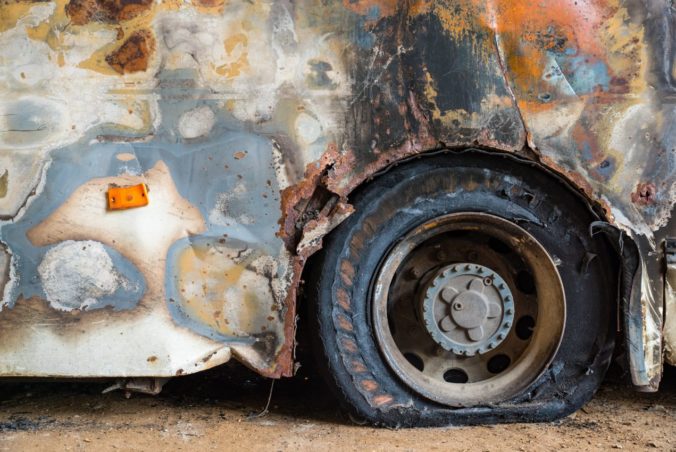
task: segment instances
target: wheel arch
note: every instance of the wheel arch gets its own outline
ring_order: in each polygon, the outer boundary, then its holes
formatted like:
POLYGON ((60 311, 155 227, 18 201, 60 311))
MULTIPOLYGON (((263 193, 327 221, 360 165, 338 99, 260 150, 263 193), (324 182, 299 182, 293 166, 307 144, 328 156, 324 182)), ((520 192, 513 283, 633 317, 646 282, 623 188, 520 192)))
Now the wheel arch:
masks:
POLYGON ((625 334, 626 362, 634 387, 644 391, 655 391, 659 385, 661 368, 657 371, 648 358, 656 340, 661 344, 661 310, 644 309, 646 304, 654 301, 650 296, 644 254, 648 248, 640 238, 618 226, 612 218, 611 208, 603 199, 593 196, 591 189, 582 177, 563 170, 552 162, 539 160, 536 153, 526 147, 518 153, 478 146, 456 148, 443 147, 382 162, 367 173, 356 174, 344 165, 350 165, 350 159, 341 159, 336 149, 329 150, 316 165, 308 165, 308 169, 313 169, 301 183, 287 189, 284 199, 288 202, 291 198, 298 203, 292 209, 287 205, 281 224, 280 234, 295 255, 295 270, 298 274, 291 289, 295 308, 295 298, 303 277, 306 262, 321 248, 323 238, 354 212, 350 199, 379 177, 394 168, 417 160, 445 154, 475 153, 490 158, 513 159, 558 182, 572 193, 581 205, 599 219, 590 225, 590 234, 605 233, 615 250, 620 269, 618 303, 622 318, 621 329, 625 334), (293 228, 293 240, 284 228, 290 224, 290 219, 294 219, 293 228), (352 174, 351 178, 345 179, 346 174, 352 174), (293 215, 288 214, 289 210, 295 210, 293 215))

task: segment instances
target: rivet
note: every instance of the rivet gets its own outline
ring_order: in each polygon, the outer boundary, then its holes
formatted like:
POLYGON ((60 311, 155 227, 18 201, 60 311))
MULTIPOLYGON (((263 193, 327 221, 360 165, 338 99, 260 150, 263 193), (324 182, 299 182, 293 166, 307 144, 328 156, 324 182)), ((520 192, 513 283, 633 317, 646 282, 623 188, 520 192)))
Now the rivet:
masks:
POLYGON ((501 333, 499 334, 497 335, 499 336, 497 336, 499 340, 500 340, 504 339, 505 335, 501 333))
POLYGON ((511 309, 507 309, 506 312, 506 314, 511 315, 513 312, 513 310, 511 309))
POLYGON ((470 266, 469 264, 465 266, 465 270, 470 270, 471 268, 471 264, 470 266))

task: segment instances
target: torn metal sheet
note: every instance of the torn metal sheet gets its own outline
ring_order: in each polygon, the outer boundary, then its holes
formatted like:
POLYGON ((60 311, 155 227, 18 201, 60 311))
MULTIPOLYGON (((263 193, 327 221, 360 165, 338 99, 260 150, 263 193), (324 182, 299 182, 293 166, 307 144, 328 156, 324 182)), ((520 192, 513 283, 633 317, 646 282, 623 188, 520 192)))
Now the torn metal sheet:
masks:
POLYGON ((664 328, 665 348, 665 358, 666 362, 672 365, 676 365, 676 238, 672 237, 665 243, 666 259, 667 268, 664 288, 665 304, 665 324, 664 328))
POLYGON ((653 388, 659 378, 664 292, 659 268, 661 241, 669 234, 676 190, 676 12, 667 0, 548 0, 534 4, 501 0, 327 1, 176 1, 10 0, 0 3, 0 259, 2 274, 0 375, 167 376, 198 371, 236 357, 267 377, 292 374, 296 292, 306 258, 321 247, 321 238, 352 212, 347 196, 362 183, 391 164, 433 149, 471 147, 520 154, 568 179, 610 223, 637 239, 646 275, 636 287, 654 336, 640 335, 641 346, 633 359, 636 385, 653 388), (145 207, 114 211, 105 208, 109 187, 147 184, 150 203, 145 207))

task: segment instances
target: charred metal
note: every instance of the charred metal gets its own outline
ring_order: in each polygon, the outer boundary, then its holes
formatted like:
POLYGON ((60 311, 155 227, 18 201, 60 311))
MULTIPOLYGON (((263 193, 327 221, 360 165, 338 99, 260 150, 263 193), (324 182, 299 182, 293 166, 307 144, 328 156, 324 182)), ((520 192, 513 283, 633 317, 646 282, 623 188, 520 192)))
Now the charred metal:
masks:
MULTIPOLYGON (((600 228, 612 237, 623 260, 622 303, 632 379, 636 386, 655 391, 661 371, 664 304, 673 303, 673 279, 663 279, 664 239, 674 236, 673 208, 676 197, 676 45, 676 12, 670 2, 659 0, 609 0, 592 4, 553 0, 530 5, 498 0, 346 1, 342 2, 270 0, 255 2, 194 1, 184 4, 138 0, 57 0, 49 2, 7 1, 0 3, 0 284, 3 295, 0 314, 0 375, 168 376, 199 371, 235 357, 265 376, 279 377, 293 374, 296 298, 306 260, 322 246, 322 238, 353 212, 349 199, 353 191, 392 166, 432 153, 476 149, 489 155, 512 155, 573 185, 606 223, 600 228), (150 205, 122 212, 106 211, 105 192, 110 184, 148 186, 150 205), (119 335, 106 366, 97 365, 96 344, 112 341, 119 335), (69 279, 54 282, 47 269, 68 269, 69 279), (148 340, 136 351, 128 342, 135 333, 148 340), (82 354, 78 364, 68 360, 74 348, 82 354), (64 350, 52 357, 47 348, 64 350)), ((376 406, 393 402, 367 379, 359 383, 376 406)), ((349 281, 354 270, 345 268, 342 275, 349 281)))

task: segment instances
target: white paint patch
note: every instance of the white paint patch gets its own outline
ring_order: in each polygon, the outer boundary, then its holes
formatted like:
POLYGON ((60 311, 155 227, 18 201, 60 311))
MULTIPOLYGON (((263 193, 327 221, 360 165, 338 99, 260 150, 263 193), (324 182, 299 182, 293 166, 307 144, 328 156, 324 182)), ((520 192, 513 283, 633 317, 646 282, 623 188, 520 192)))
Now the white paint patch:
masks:
POLYGON ((183 138, 190 139, 196 138, 207 135, 210 132, 214 125, 216 120, 214 112, 207 106, 201 106, 185 112, 180 118, 178 124, 178 128, 179 132, 183 138))
POLYGON ((92 241, 65 241, 48 251, 38 267, 38 272, 48 300, 53 308, 65 311, 71 311, 75 309, 85 310, 103 296, 112 294, 119 288, 121 276, 115 271, 111 258, 101 243, 92 241))
MULTIPOLYGON (((635 217, 638 215, 638 211, 636 207, 632 205, 630 211, 629 209, 621 210, 615 207, 611 207, 611 214, 614 220, 614 225, 631 236, 635 234, 645 236, 649 241, 651 248, 655 249, 656 246, 653 232, 645 222, 632 222, 624 213, 629 211, 635 215, 631 215, 635 217)), ((600 198, 610 205, 609 200, 603 196, 600 198)))
POLYGON ((236 223, 235 219, 227 215, 228 205, 229 200, 232 198, 232 195, 228 193, 221 193, 217 196, 216 201, 214 206, 209 213, 209 222, 215 225, 228 226, 236 223))
POLYGON ((244 214, 234 217, 230 215, 229 203, 235 199, 241 199, 246 195, 247 191, 245 184, 243 182, 239 182, 231 192, 218 194, 214 206, 209 213, 209 220, 212 224, 224 226, 229 226, 238 224, 245 225, 249 225, 255 223, 251 216, 244 214))
POLYGON ((295 125, 296 133, 301 140, 308 144, 314 143, 320 136, 322 132, 322 127, 318 120, 308 114, 303 112, 296 117, 295 125))
POLYGON ((13 292, 18 285, 19 277, 16 267, 16 263, 17 257, 13 255, 10 249, 8 247, 2 252, 7 254, 2 258, 7 260, 8 271, 7 274, 7 282, 5 280, 2 294, 2 298, 0 301, 0 313, 4 307, 8 305, 12 297, 13 292))

